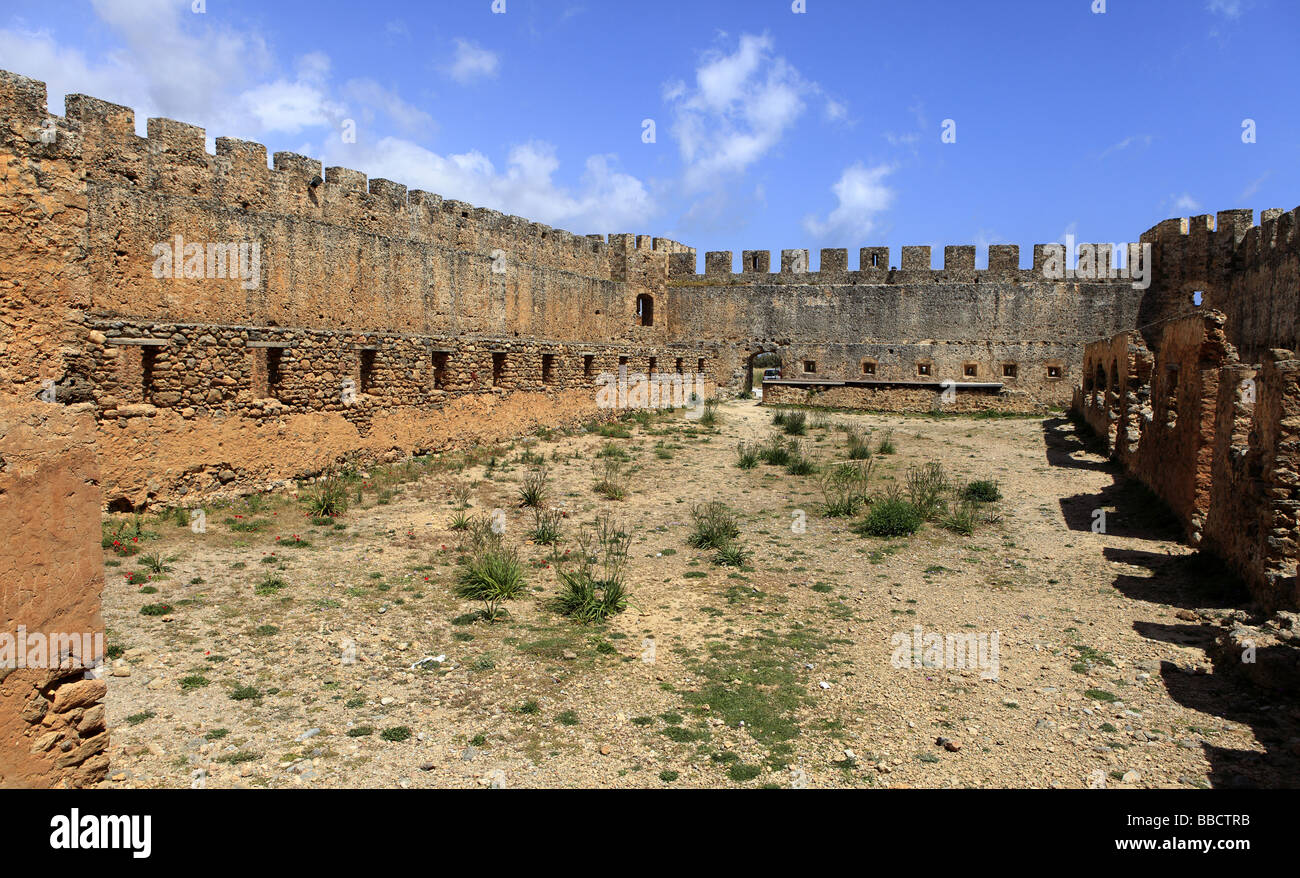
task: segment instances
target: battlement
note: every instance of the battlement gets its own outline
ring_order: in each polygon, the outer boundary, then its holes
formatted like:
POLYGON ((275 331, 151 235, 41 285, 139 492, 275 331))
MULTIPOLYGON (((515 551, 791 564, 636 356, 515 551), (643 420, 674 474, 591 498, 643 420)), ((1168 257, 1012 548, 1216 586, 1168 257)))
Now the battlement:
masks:
POLYGON ((1254 212, 1250 209, 1221 210, 1218 214, 1166 219, 1149 229, 1139 240, 1159 247, 1158 257, 1163 268, 1174 271, 1183 266, 1192 271, 1218 274, 1247 266, 1253 262, 1300 246, 1296 228, 1300 223, 1300 206, 1288 212, 1281 209, 1266 209, 1261 211, 1258 226, 1253 221, 1254 212))
MULTIPOLYGON (((1003 281, 1038 282, 1049 280, 1044 274, 1050 259, 1064 257, 1064 244, 1040 244, 1033 247, 1032 267, 1021 268, 1019 245, 989 245, 987 268, 976 268, 976 247, 972 245, 944 246, 942 268, 933 267, 931 246, 903 246, 899 265, 891 265, 891 248, 882 246, 859 248, 858 268, 850 270, 847 248, 825 248, 820 251, 820 264, 817 271, 811 271, 808 249, 782 249, 779 270, 773 273, 771 252, 766 250, 744 250, 740 270, 735 271, 733 251, 706 251, 704 274, 697 274, 694 253, 674 255, 669 264, 670 282, 697 284, 725 284, 748 285, 770 283, 799 284, 850 284, 971 283, 1003 281)), ((1078 277, 1077 281, 1091 283, 1130 282, 1128 278, 1108 276, 1115 267, 1110 244, 1078 245, 1093 248, 1097 278, 1078 277)))
MULTIPOLYGON (((223 137, 215 139, 215 153, 206 152, 205 128, 166 118, 149 118, 146 137, 136 135, 133 109, 83 94, 67 95, 63 118, 49 112, 45 83, 0 70, 0 131, 31 143, 39 140, 43 130, 56 132, 49 149, 84 160, 88 184, 115 186, 221 203, 226 209, 289 216, 354 227, 362 232, 453 247, 489 255, 498 248, 521 262, 609 279, 611 250, 603 235, 580 235, 490 209, 467 204, 343 167, 322 168, 321 161, 289 152, 277 152, 268 167, 268 148, 258 143, 223 137)), ((631 250, 683 255, 695 252, 679 242, 647 236, 625 236, 633 240, 631 250)))

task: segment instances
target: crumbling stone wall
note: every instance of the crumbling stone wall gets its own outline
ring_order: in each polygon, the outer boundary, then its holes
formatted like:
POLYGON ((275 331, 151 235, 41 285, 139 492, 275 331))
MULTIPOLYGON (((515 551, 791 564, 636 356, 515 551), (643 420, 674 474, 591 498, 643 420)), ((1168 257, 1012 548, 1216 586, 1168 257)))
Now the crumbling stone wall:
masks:
POLYGON ((771 405, 796 405, 895 412, 932 411, 950 413, 971 413, 989 411, 1030 413, 1041 409, 1028 395, 1007 393, 994 387, 954 390, 950 398, 945 398, 945 390, 942 386, 881 383, 783 382, 765 382, 763 386, 763 403, 771 405))
POLYGON ((6 542, 0 561, 0 787, 38 787, 84 785, 103 778, 108 764, 102 681, 85 678, 85 668, 102 659, 100 500, 94 417, 88 405, 70 405, 68 375, 88 289, 84 263, 86 201, 73 141, 50 137, 45 127, 45 92, 42 84, 0 75, 0 319, 0 530, 6 542))
POLYGON ((1153 246, 1154 280, 1151 294, 1143 300, 1142 323, 1136 330, 1086 347, 1083 382, 1075 391, 1075 410, 1106 441, 1113 456, 1164 499, 1186 527, 1188 540, 1223 558, 1247 583, 1257 604, 1266 611, 1300 608, 1300 475, 1300 363, 1294 355, 1300 239, 1296 231, 1297 211, 1264 210, 1260 226, 1251 226, 1251 210, 1162 222, 1141 237, 1153 246))

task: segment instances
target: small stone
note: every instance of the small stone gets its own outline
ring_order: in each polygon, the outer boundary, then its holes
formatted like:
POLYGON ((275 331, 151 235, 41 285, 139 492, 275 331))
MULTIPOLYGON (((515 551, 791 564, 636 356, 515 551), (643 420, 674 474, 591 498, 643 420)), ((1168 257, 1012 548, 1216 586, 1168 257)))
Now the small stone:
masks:
POLYGON ((599 747, 601 755, 609 755, 612 751, 612 747, 608 744, 603 744, 599 747))
POLYGON ((1141 779, 1141 773, 1135 770, 1127 770, 1122 776, 1121 781, 1124 783, 1138 783, 1141 779))

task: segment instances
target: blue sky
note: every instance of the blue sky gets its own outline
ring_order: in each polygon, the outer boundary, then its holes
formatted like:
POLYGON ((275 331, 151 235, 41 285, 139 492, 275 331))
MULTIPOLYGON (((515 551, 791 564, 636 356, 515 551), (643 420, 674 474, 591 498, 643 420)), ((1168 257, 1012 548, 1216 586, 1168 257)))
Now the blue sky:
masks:
POLYGON ((813 248, 846 247, 885 245, 931 244, 979 244, 1016 243, 1023 249, 1074 234, 1079 241, 1127 242, 1163 218, 1238 207, 1290 209, 1300 203, 1300 114, 1294 58, 1300 30, 1300 4, 1292 0, 1104 0, 1105 13, 1093 12, 1099 0, 805 0, 806 13, 794 13, 791 0, 504 0, 505 14, 492 12, 493 0, 367 1, 333 0, 0 0, 0 67, 48 81, 56 113, 66 92, 80 92, 133 106, 141 134, 148 116, 165 116, 205 126, 210 137, 239 136, 368 173, 581 233, 633 232, 674 237, 701 250, 813 248), (1246 119, 1255 120, 1256 143, 1241 142, 1246 119), (942 143, 945 119, 955 123, 955 142, 942 143), (654 143, 643 142, 646 119, 654 120, 654 143))

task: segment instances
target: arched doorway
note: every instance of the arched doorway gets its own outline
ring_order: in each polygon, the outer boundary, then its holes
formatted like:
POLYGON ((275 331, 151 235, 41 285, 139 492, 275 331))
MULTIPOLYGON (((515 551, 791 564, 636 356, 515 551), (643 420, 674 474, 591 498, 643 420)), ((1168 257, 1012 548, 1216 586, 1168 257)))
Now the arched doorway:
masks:
POLYGON ((764 374, 768 369, 776 369, 780 375, 784 376, 783 362, 781 356, 775 348, 754 351, 746 360, 746 366, 742 388, 742 397, 749 398, 754 396, 754 388, 761 388, 764 374))

